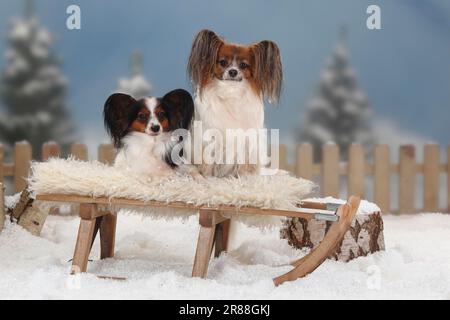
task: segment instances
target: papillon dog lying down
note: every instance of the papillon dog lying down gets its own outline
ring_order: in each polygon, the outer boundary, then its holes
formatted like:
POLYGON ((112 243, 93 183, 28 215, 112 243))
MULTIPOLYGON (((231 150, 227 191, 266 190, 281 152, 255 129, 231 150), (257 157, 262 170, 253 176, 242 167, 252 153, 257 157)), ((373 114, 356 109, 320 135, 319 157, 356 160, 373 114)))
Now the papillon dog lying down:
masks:
MULTIPOLYGON (((106 129, 118 151, 114 164, 118 168, 127 170, 144 178, 169 176, 175 173, 188 174, 197 179, 203 179, 194 166, 178 161, 174 161, 173 152, 175 145, 180 143, 179 136, 173 134, 175 130, 180 129, 189 130, 194 114, 194 105, 190 93, 182 89, 177 89, 168 93, 161 98, 153 97, 146 97, 137 100, 131 96, 123 93, 114 93, 106 101, 104 107, 104 121, 106 129)), ((178 154, 182 160, 182 148, 178 154)))

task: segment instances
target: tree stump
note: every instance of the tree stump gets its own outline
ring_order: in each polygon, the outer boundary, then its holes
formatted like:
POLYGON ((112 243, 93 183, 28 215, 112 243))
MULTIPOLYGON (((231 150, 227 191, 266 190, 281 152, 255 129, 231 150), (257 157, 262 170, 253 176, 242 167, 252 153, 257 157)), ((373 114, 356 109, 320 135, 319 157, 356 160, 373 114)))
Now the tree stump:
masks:
MULTIPOLYGON (((347 262, 357 257, 380 251, 385 249, 383 230, 383 222, 381 212, 368 213, 358 214, 352 223, 351 227, 338 247, 335 253, 327 258, 347 262)), ((285 221, 280 233, 281 238, 287 239, 289 244, 294 247, 299 249, 306 248, 314 248, 321 242, 331 225, 331 222, 319 220, 306 220, 302 218, 293 218, 285 221)))

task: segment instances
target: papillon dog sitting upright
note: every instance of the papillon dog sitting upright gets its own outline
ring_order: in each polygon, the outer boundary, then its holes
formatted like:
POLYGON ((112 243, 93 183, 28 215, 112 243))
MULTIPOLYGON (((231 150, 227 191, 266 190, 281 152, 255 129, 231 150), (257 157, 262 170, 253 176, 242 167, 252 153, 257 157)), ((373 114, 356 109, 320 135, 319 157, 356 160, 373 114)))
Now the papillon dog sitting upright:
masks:
MULTIPOLYGON (((202 30, 197 35, 192 45, 187 71, 195 89, 195 119, 201 121, 203 130, 208 129, 215 129, 220 131, 225 138, 227 129, 264 129, 264 99, 267 98, 269 102, 277 102, 280 96, 282 84, 282 66, 279 48, 274 42, 266 40, 248 45, 240 45, 227 42, 212 31, 208 30, 202 30)), ((257 173, 259 164, 235 164, 199 164, 199 170, 203 175, 220 177, 232 175, 236 176, 242 174, 257 173)), ((227 147, 225 142, 223 148, 227 147)))
POLYGON ((124 169, 145 177, 165 176, 173 173, 177 170, 195 176, 196 172, 192 166, 184 165, 173 160, 172 153, 174 146, 181 141, 171 133, 178 129, 189 130, 194 114, 194 105, 191 95, 183 89, 177 89, 168 93, 161 98, 148 97, 137 100, 129 95, 121 93, 112 94, 104 104, 104 121, 106 129, 118 150, 114 165, 116 167, 124 169))

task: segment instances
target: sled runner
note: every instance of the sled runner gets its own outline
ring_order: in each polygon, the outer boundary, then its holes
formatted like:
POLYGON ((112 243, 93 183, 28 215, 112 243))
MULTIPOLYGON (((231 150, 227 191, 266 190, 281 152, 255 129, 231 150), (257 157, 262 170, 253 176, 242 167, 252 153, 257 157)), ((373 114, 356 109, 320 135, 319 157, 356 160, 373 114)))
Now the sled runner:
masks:
POLYGON ((75 203, 80 204, 79 215, 81 219, 72 263, 72 273, 86 272, 89 254, 97 233, 100 232, 101 259, 114 257, 116 222, 116 212, 104 210, 103 207, 126 206, 143 206, 198 210, 200 227, 192 273, 193 277, 206 278, 209 261, 213 250, 216 257, 222 252, 227 250, 229 223, 229 214, 264 216, 268 215, 332 221, 331 226, 320 244, 308 254, 302 258, 291 263, 293 267, 291 271, 273 279, 274 285, 279 285, 286 281, 291 281, 303 277, 312 272, 325 261, 327 257, 334 253, 337 246, 342 240, 357 212, 360 200, 357 196, 351 196, 346 204, 338 205, 330 203, 304 202, 295 210, 290 211, 286 210, 266 209, 251 207, 239 207, 228 205, 221 205, 212 207, 195 205, 182 202, 141 201, 137 200, 101 197, 97 198, 73 195, 49 194, 37 194, 36 200, 51 202, 75 203))

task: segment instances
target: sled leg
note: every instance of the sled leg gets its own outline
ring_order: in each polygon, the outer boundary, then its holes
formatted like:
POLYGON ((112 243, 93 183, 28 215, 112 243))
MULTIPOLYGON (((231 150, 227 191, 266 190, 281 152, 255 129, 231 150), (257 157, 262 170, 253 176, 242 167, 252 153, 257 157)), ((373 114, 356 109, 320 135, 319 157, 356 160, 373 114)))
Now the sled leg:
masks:
POLYGON ((214 257, 219 257, 222 252, 226 252, 228 248, 229 231, 230 225, 230 220, 228 219, 216 225, 215 236, 215 241, 214 239, 215 246, 215 250, 214 257))
POLYGON ((274 284, 277 286, 286 281, 292 281, 301 278, 314 271, 319 266, 335 251, 337 246, 343 238, 345 234, 348 230, 357 212, 360 201, 360 197, 351 196, 347 204, 340 206, 337 213, 339 216, 339 220, 332 223, 332 224, 321 243, 306 256, 292 263, 296 267, 285 274, 273 279, 274 284))
POLYGON ((192 277, 197 277, 206 278, 208 265, 209 263, 214 238, 215 228, 213 227, 207 227, 201 226, 200 229, 197 246, 192 274, 192 277))
POLYGON ((96 236, 100 228, 102 222, 102 218, 104 217, 97 217, 95 220, 95 222, 93 234, 91 243, 90 248, 90 252, 92 249, 93 243, 95 242, 96 236))
MULTIPOLYGON (((81 217, 75 249, 72 264, 71 274, 82 272, 86 272, 88 259, 93 239, 96 221, 96 218, 86 219, 81 217)), ((87 217, 92 216, 93 209, 95 211, 94 205, 90 204, 80 204, 80 212, 83 212, 84 216, 87 217)))
POLYGON ((199 214, 199 218, 200 228, 196 251, 192 273, 192 277, 197 277, 206 278, 208 266, 214 243, 216 228, 217 225, 226 220, 220 213, 219 211, 209 210, 200 210, 199 214))
POLYGON ((101 221, 100 228, 100 236, 101 252, 100 257, 101 259, 110 258, 114 257, 115 235, 116 231, 116 226, 117 218, 116 214, 110 213, 104 216, 103 216, 101 221))

